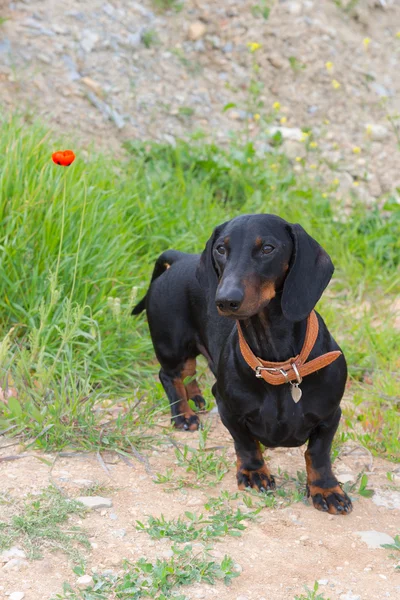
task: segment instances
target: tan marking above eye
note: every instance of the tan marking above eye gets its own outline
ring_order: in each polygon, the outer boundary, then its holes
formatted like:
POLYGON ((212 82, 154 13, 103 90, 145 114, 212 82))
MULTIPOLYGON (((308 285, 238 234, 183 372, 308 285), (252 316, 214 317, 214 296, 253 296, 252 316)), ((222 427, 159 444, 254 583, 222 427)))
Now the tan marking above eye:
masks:
POLYGON ((263 243, 262 239, 259 235, 256 239, 255 244, 258 249, 260 249, 262 247, 263 243))

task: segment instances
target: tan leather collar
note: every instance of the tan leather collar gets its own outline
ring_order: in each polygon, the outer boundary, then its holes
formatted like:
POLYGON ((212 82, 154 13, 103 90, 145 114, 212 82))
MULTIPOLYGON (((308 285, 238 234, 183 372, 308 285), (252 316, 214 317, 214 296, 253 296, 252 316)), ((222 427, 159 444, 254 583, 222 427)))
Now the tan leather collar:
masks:
POLYGON ((273 385, 278 385, 294 381, 301 383, 303 377, 320 369, 328 365, 338 358, 342 353, 339 351, 332 351, 324 354, 306 363, 306 361, 317 339, 319 330, 318 319, 314 310, 308 316, 306 333, 302 351, 295 357, 283 362, 273 362, 265 361, 255 356, 248 345, 244 337, 240 323, 237 320, 237 326, 239 337, 239 344, 242 355, 247 364, 254 370, 257 377, 262 378, 267 382, 273 385))

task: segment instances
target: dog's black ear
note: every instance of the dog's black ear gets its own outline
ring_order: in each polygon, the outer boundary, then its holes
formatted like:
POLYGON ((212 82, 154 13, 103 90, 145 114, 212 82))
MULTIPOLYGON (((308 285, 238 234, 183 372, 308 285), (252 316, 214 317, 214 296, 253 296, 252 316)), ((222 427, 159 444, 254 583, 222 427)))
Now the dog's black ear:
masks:
POLYGON ((206 246, 201 255, 199 264, 196 271, 196 277, 202 288, 208 292, 216 288, 218 284, 218 271, 213 256, 213 247, 216 241, 229 221, 228 221, 214 228, 213 233, 207 242, 206 246))
POLYGON ((306 318, 314 308, 328 284, 334 271, 334 266, 327 252, 298 224, 287 226, 293 241, 293 250, 288 273, 284 283, 281 304, 284 316, 291 321, 300 321, 306 318))

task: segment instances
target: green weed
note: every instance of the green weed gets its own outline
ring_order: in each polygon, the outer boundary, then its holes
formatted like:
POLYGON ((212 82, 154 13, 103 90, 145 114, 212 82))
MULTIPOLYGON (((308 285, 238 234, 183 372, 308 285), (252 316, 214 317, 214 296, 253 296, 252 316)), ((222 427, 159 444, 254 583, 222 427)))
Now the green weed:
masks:
POLYGON ((210 484, 214 485, 219 482, 228 471, 230 466, 224 450, 207 449, 207 442, 209 431, 209 427, 205 426, 199 432, 199 442, 198 449, 189 446, 185 444, 182 449, 178 446, 175 450, 175 455, 178 466, 183 467, 187 473, 193 473, 197 483, 208 481, 210 484))
POLYGON ((84 590, 75 590, 68 584, 64 584, 64 594, 55 596, 57 599, 86 600, 105 600, 112 597, 119 598, 128 597, 133 600, 138 600, 144 597, 149 597, 159 600, 166 600, 170 598, 177 600, 185 600, 185 596, 177 594, 181 586, 188 585, 198 582, 213 584, 220 579, 227 585, 237 576, 232 559, 226 556, 219 564, 211 560, 206 552, 194 554, 191 546, 187 545, 183 548, 172 547, 173 555, 169 560, 158 559, 154 562, 150 562, 143 558, 135 563, 125 562, 122 572, 117 575, 109 575, 93 574, 94 584, 84 590))
MULTIPOLYGON (((400 535, 396 535, 394 539, 394 543, 392 544, 382 544, 381 546, 386 549, 393 550, 395 551, 395 554, 388 555, 392 558, 398 560, 400 557, 400 535)), ((396 570, 400 570, 400 564, 396 566, 396 570)))
POLYGON ((246 528, 243 521, 250 519, 254 519, 256 515, 261 509, 249 513, 244 513, 239 509, 234 510, 230 505, 225 504, 221 507, 211 499, 204 507, 210 513, 205 515, 201 514, 199 515, 185 510, 185 514, 186 519, 180 518, 168 521, 162 514, 159 518, 150 516, 147 525, 137 521, 137 529, 145 531, 154 539, 168 538, 178 542, 189 542, 197 540, 204 542, 227 535, 236 536, 240 536, 242 531, 246 528))
POLYGON ((329 600, 329 598, 325 599, 323 595, 321 594, 317 594, 319 587, 318 582, 315 582, 314 585, 313 590, 309 590, 306 586, 306 595, 297 596, 296 595, 294 600, 329 600))
POLYGON ((179 12, 181 11, 183 7, 183 3, 179 0, 152 0, 152 3, 156 10, 163 12, 170 10, 174 10, 175 12, 179 12))
POLYGON ((157 33, 156 30, 152 29, 148 29, 144 31, 143 31, 141 35, 141 40, 144 45, 147 49, 151 48, 151 47, 159 44, 159 38, 157 33))
POLYGON ((20 506, 17 505, 17 510, 9 520, 0 522, 0 550, 8 548, 16 542, 23 547, 30 559, 38 559, 42 557, 42 549, 48 548, 54 551, 61 550, 75 562, 82 562, 82 557, 76 546, 80 545, 87 549, 91 549, 86 533, 81 527, 74 525, 69 522, 71 515, 82 517, 85 513, 85 509, 79 502, 65 498, 56 488, 50 487, 35 498, 31 496, 20 506))

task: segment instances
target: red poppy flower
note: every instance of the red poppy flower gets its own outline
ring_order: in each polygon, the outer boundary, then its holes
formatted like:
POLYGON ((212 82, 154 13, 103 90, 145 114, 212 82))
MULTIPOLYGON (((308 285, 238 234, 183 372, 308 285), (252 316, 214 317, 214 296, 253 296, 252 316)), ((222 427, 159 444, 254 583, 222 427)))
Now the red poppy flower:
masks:
POLYGON ((52 154, 52 159, 54 163, 63 166, 69 166, 75 159, 75 155, 73 151, 71 150, 66 150, 64 151, 58 151, 52 154))

